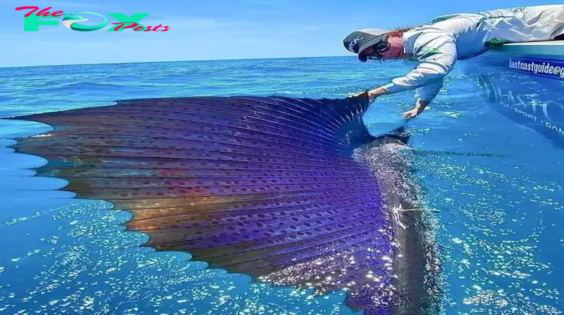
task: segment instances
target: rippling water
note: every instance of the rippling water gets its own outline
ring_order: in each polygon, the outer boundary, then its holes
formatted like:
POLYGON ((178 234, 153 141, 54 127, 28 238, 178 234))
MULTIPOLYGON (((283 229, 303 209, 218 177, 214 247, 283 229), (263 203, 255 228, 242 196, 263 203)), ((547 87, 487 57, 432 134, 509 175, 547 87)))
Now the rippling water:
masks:
MULTIPOLYGON (((563 218, 564 152, 555 148, 538 134, 518 126, 497 114, 476 96, 473 84, 455 69, 432 109, 409 123, 414 147, 421 151, 415 164, 417 179, 425 189, 428 207, 441 210, 435 214, 436 238, 442 247, 445 290, 444 314, 560 314, 564 307, 560 292, 564 287, 564 258, 559 254, 564 245, 564 233, 560 227, 563 218), (452 155, 447 152, 487 153, 495 156, 452 155)), ((344 294, 312 299, 309 291, 252 284, 248 277, 206 268, 206 264, 188 261, 189 255, 181 253, 160 253, 138 246, 146 241, 145 234, 125 232, 121 224, 131 218, 128 212, 108 211, 109 203, 74 200, 72 194, 55 190, 66 185, 64 180, 36 177, 26 169, 43 165, 43 158, 11 153, 12 137, 37 134, 50 130, 48 126, 28 122, 0 121, 0 249, 0 313, 77 313, 114 314, 118 313, 241 314, 345 314, 350 312, 342 303, 344 294)), ((184 62, 5 68, 0 69, 0 116, 5 117, 83 107, 112 105, 116 99, 210 95, 280 95, 302 97, 340 97, 380 85, 410 69, 411 65, 392 62, 362 64, 350 57, 292 59, 184 62)), ((404 93, 378 99, 364 118, 375 133, 390 129, 412 104, 411 93, 404 93)))

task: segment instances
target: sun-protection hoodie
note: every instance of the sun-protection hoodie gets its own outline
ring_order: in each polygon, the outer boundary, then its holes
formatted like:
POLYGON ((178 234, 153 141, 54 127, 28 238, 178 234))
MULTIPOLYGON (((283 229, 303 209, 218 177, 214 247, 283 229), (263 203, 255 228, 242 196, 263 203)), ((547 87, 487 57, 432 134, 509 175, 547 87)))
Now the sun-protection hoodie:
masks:
POLYGON ((392 93, 415 89, 415 99, 430 102, 436 97, 444 83, 444 78, 453 68, 457 60, 467 59, 481 54, 488 50, 488 46, 507 43, 551 40, 558 36, 564 34, 564 5, 546 5, 496 10, 465 14, 457 14, 437 17, 429 23, 407 31, 403 36, 404 52, 413 54, 413 59, 419 62, 418 66, 406 75, 395 79, 382 87, 392 93))

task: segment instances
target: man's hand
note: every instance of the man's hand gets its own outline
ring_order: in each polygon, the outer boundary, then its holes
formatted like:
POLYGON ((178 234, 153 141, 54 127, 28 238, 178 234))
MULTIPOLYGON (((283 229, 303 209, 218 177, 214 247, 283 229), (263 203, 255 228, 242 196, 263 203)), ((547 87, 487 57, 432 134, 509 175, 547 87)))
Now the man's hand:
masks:
POLYGON ((418 101, 416 106, 412 109, 408 111, 403 113, 404 118, 408 119, 413 118, 414 118, 423 112, 425 108, 430 102, 428 101, 418 101))
POLYGON ((365 93, 368 93, 368 95, 369 101, 368 99, 369 104, 375 101, 375 100, 377 96, 373 94, 370 93, 370 91, 366 92, 353 93, 349 94, 348 97, 349 98, 357 97, 365 93))
POLYGON ((359 92, 357 93, 349 93, 347 97, 349 98, 358 97, 366 92, 359 92))
POLYGON ((424 111, 419 108, 415 108, 413 109, 403 113, 404 118, 408 119, 413 118, 414 118, 422 112, 422 111, 424 111))
MULTIPOLYGON (((385 89, 380 87, 380 88, 375 89, 368 91, 367 91, 369 99, 369 103, 371 103, 375 101, 378 96, 383 95, 388 93, 389 92, 385 89)), ((347 97, 357 97, 366 92, 362 92, 358 93, 351 94, 347 97)))

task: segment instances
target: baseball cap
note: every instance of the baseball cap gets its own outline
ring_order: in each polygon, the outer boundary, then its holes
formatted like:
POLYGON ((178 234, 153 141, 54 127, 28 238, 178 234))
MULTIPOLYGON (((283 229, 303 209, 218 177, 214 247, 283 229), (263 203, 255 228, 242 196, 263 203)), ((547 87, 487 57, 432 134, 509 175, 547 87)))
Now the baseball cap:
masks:
POLYGON ((367 56, 362 56, 358 53, 369 47, 379 43, 387 39, 387 35, 390 30, 376 29, 362 29, 353 32, 343 39, 343 44, 346 49, 358 55, 359 60, 363 61, 363 62, 367 60, 367 56))

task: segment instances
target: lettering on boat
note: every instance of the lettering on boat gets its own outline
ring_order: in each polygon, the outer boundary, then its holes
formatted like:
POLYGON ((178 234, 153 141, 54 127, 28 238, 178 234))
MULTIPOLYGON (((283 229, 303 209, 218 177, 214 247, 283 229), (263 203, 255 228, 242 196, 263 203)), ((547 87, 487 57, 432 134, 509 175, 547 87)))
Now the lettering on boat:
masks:
POLYGON ((563 135, 564 135, 564 129, 556 125, 552 124, 549 122, 545 122, 545 126, 548 128, 558 132, 559 133, 563 135))

